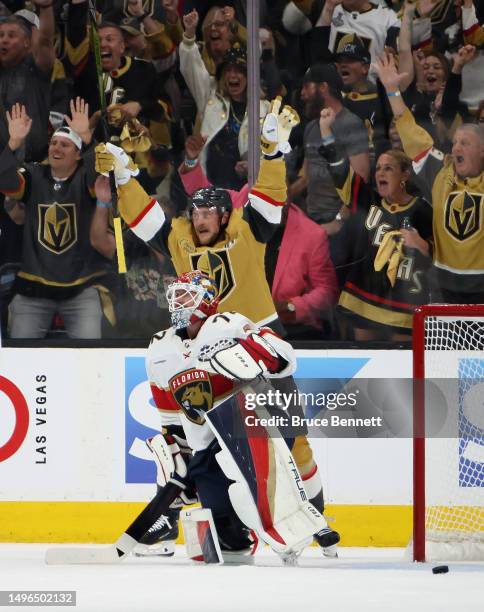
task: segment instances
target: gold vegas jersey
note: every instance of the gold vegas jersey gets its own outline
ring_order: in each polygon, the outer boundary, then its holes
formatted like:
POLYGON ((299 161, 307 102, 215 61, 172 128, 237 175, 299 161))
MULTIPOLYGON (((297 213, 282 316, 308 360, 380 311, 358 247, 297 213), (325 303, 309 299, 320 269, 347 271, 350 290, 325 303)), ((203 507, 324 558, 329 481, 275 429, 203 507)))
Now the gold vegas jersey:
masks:
POLYGON ((433 141, 427 132, 415 123, 412 113, 408 110, 395 122, 406 153, 413 161, 414 170, 425 197, 432 202, 433 212, 434 262, 439 274, 439 281, 442 287, 451 291, 466 292, 482 291, 484 280, 484 249, 482 248, 484 215, 484 171, 477 177, 461 178, 455 172, 452 159, 433 147, 433 141))
POLYGON ((248 202, 243 208, 233 210, 227 225, 216 243, 210 247, 197 245, 190 220, 180 217, 169 221, 156 201, 150 198, 133 178, 125 185, 119 187, 119 207, 121 215, 135 234, 154 248, 169 253, 178 274, 198 268, 216 279, 221 298, 219 308, 220 312, 236 310, 261 326, 278 320, 265 274, 264 261, 265 245, 280 223, 282 207, 286 199, 285 164, 282 158, 269 160, 262 159, 258 180, 250 192, 248 202))

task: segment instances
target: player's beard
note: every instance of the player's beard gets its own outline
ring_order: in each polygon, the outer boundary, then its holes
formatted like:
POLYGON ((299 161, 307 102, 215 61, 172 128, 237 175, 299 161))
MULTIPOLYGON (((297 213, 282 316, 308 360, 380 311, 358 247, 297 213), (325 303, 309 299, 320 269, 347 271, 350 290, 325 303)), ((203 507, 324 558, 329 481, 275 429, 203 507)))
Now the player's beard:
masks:
POLYGON ((305 115, 308 120, 319 119, 321 111, 326 106, 324 96, 317 90, 312 97, 305 103, 304 111, 305 115))

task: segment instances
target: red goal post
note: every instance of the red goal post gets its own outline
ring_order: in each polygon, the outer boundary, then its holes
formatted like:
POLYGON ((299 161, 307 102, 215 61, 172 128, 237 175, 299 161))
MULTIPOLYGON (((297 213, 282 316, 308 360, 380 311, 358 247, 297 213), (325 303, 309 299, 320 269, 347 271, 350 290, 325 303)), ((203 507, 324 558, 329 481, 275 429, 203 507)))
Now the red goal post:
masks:
MULTIPOLYGON (((415 561, 435 560, 484 559, 484 464, 478 460, 472 465, 473 471, 472 482, 462 482, 460 474, 463 465, 461 435, 462 420, 459 416, 462 404, 466 402, 466 394, 482 380, 484 384, 484 305, 457 305, 435 304, 422 306, 416 309, 413 321, 413 492, 414 497, 413 556, 415 561), (455 439, 439 440, 429 440, 426 436, 426 415, 430 409, 426 402, 426 380, 440 378, 455 378, 456 396, 447 405, 455 408, 458 434, 455 439), (434 499, 429 499, 428 487, 433 477, 428 465, 432 462, 431 452, 439 455, 431 468, 440 472, 435 480, 442 491, 433 492, 434 499), (464 394, 458 385, 463 363, 472 365, 471 375, 464 373, 463 380, 468 387, 464 394)), ((484 430, 477 427, 477 432, 482 432, 480 449, 473 424, 472 440, 474 447, 484 451, 484 430)))

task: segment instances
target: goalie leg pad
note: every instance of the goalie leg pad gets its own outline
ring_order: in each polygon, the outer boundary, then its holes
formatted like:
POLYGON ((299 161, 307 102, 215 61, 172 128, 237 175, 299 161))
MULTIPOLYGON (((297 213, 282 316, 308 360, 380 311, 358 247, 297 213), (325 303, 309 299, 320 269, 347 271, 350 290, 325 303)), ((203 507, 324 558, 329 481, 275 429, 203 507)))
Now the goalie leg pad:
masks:
POLYGON ((180 516, 183 528, 185 539, 185 545, 188 557, 196 561, 203 561, 208 564, 218 563, 223 564, 223 559, 211 510, 207 508, 183 510, 180 516))
MULTIPOLYGON (((252 387, 245 386, 242 392, 207 413, 206 417, 219 442, 222 452, 217 455, 217 460, 229 479, 236 481, 229 488, 230 499, 239 517, 279 554, 300 550, 310 542, 314 533, 326 527, 326 521, 308 500, 302 481, 294 460, 284 440, 273 436, 244 437, 240 435, 241 421, 247 413, 245 406, 245 393, 253 391, 252 387)), ((264 409, 256 412, 267 419, 269 415, 264 409)))

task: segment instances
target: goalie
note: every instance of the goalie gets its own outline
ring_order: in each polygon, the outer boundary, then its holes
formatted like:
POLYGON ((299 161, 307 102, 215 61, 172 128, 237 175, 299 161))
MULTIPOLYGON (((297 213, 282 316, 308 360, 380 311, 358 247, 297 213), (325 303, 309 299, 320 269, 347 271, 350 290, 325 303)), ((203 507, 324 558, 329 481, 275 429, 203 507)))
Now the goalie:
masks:
MULTIPOLYGON (((257 328, 247 317, 231 312, 216 314, 218 301, 216 283, 206 275, 196 270, 182 275, 167 288, 167 299, 172 318, 172 327, 154 335, 148 350, 147 369, 154 398, 161 413, 164 431, 148 442, 158 465, 158 485, 162 487, 169 482, 180 484, 181 496, 171 507, 194 501, 191 491, 195 487, 202 506, 211 509, 224 561, 250 554, 254 540, 250 536, 251 529, 283 557, 296 554, 310 542, 313 534, 327 527, 324 518, 308 501, 292 456, 285 442, 272 434, 252 438, 236 427, 244 412, 243 402, 239 401, 248 385, 264 378, 283 377, 293 373, 296 364, 292 347, 267 328, 257 328)), ((169 515, 165 511, 161 518, 170 528, 169 515)))

